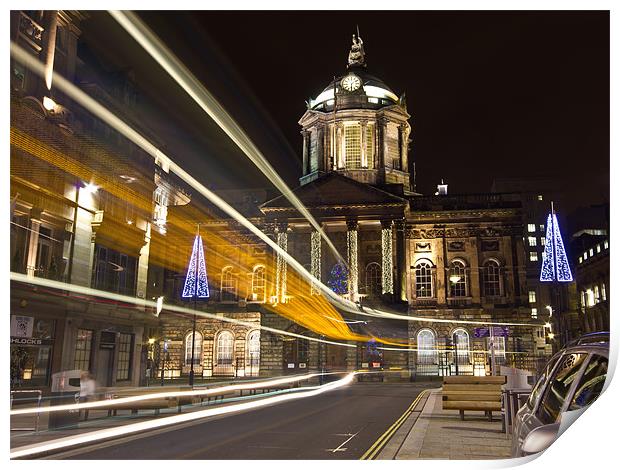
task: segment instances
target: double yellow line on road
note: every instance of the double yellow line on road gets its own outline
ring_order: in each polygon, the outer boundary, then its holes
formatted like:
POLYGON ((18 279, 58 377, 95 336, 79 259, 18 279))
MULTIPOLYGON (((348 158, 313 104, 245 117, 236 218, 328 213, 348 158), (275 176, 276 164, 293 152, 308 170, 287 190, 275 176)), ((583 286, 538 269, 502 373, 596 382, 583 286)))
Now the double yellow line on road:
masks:
POLYGON ((409 407, 388 429, 364 454, 359 460, 374 460, 390 439, 402 425, 411 414, 420 401, 423 395, 431 389, 427 389, 420 392, 409 407))

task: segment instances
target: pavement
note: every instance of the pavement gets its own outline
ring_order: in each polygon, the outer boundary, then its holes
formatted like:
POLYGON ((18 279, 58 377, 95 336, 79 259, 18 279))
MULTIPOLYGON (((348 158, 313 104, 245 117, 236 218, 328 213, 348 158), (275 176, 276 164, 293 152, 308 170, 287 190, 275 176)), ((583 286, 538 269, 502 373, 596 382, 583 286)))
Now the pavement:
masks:
POLYGON ((469 460, 503 459, 511 457, 511 435, 503 432, 501 416, 499 412, 493 414, 493 420, 489 421, 483 412, 465 411, 465 421, 460 420, 459 410, 442 410, 441 389, 432 389, 426 393, 403 424, 374 458, 381 460, 442 459, 469 460))

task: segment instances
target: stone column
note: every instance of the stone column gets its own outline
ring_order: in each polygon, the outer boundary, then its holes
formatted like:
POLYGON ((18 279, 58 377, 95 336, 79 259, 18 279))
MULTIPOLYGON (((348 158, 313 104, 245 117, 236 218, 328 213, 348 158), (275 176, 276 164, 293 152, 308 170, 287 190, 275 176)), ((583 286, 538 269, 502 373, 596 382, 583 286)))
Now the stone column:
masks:
POLYGON ((302 176, 308 175, 310 166, 309 163, 309 158, 308 145, 310 134, 306 129, 301 132, 303 138, 302 157, 302 165, 303 163, 302 176))
MULTIPOLYGON (((311 273, 317 280, 320 284, 321 278, 321 237, 318 231, 314 230, 311 234, 311 251, 310 255, 311 261, 311 273)), ((316 295, 320 293, 317 283, 313 282, 311 286, 311 295, 316 295)))
POLYGON ((357 220, 347 220, 347 261, 349 266, 348 277, 348 291, 350 300, 354 302, 357 300, 358 292, 358 227, 357 220))
POLYGON ((361 131, 361 137, 360 142, 361 148, 360 159, 362 168, 368 168, 367 144, 367 121, 362 119, 359 123, 361 131))
MULTIPOLYGON (((278 302, 286 302, 286 287, 287 267, 287 263, 283 256, 278 252, 276 255, 276 277, 275 281, 276 297, 278 302)), ((276 225, 276 240, 279 247, 286 251, 288 242, 287 225, 286 223, 281 223, 276 225)))
POLYGON ((393 266, 393 247, 392 228, 393 224, 392 220, 382 220, 381 223, 382 269, 382 294, 394 294, 393 266))
MULTIPOLYGON (((39 233, 41 222, 38 218, 34 218, 40 216, 32 214, 33 217, 30 222, 30 233, 28 247, 28 252, 26 266, 26 272, 28 277, 34 277, 36 272, 37 267, 36 265, 38 250, 38 245, 39 233)), ((41 211, 37 211, 39 215, 41 211)))
POLYGON ((407 273, 407 266, 405 231, 405 220, 398 220, 396 223, 396 248, 397 270, 397 280, 395 288, 395 293, 400 300, 407 301, 407 283, 406 279, 407 273))
POLYGON ((409 172, 408 165, 408 144, 409 130, 405 124, 400 126, 401 144, 401 150, 400 148, 401 156, 401 170, 405 172, 409 172))
MULTIPOLYGON (((321 172, 325 171, 325 153, 324 138, 325 130, 324 126, 317 127, 316 138, 316 144, 317 148, 316 150, 317 166, 317 170, 321 172)), ((308 167, 311 168, 311 163, 308 167)))
POLYGON ((337 168, 341 169, 346 167, 346 149, 345 142, 344 127, 343 123, 339 122, 337 124, 337 146, 336 150, 337 154, 337 168))
POLYGON ((388 167, 392 168, 392 164, 389 153, 388 138, 388 120, 384 118, 381 122, 382 131, 381 154, 381 165, 383 168, 388 167))

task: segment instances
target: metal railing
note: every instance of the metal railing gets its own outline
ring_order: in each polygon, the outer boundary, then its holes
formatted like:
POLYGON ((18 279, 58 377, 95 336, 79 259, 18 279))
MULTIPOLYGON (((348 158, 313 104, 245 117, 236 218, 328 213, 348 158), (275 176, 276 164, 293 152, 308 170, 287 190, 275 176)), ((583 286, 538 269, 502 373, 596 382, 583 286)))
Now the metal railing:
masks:
MULTIPOLYGON (((37 408, 41 408, 42 394, 42 390, 11 390, 10 395, 10 406, 12 410, 14 395, 17 394, 37 394, 37 408)), ((35 416, 35 424, 34 428, 25 428, 21 427, 17 428, 10 428, 11 431, 33 431, 36 433, 38 433, 40 421, 40 414, 38 411, 35 416)))

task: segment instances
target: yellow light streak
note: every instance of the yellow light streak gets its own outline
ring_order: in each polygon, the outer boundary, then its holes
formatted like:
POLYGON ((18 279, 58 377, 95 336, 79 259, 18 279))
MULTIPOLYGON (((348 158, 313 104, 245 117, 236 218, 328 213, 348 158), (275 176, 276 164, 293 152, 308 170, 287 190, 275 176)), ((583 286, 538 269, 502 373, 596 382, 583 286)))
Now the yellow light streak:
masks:
POLYGON ((9 457, 12 459, 25 457, 101 440, 119 437, 125 435, 192 421, 204 418, 259 408, 301 398, 308 398, 332 391, 348 384, 353 380, 356 372, 348 373, 343 379, 325 385, 314 387, 308 387, 301 391, 262 399, 250 402, 231 405, 173 416, 101 430, 53 440, 40 444, 36 444, 20 447, 11 451, 9 457))
MULTIPOLYGON (((339 296, 323 283, 318 281, 295 259, 245 217, 229 205, 221 198, 205 187, 140 134, 111 112, 63 77, 58 76, 56 86, 65 93, 133 142, 159 161, 165 164, 184 181, 228 215, 278 253, 309 283, 313 282, 333 305, 337 305, 341 309, 356 315, 409 321, 481 325, 540 327, 542 323, 491 322, 487 321, 457 320, 402 315, 360 306, 339 296)), ((39 75, 43 75, 43 67, 41 63, 15 43, 11 41, 11 55, 39 75)))

